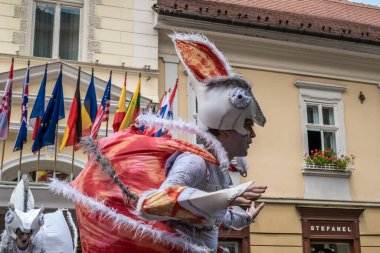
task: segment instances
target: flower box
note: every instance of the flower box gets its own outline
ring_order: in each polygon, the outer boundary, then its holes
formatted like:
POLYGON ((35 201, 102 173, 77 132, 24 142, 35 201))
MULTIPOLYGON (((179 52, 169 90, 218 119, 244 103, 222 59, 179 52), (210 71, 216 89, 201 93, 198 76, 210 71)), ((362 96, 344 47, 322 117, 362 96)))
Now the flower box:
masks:
POLYGON ((335 152, 330 149, 320 150, 316 149, 310 151, 310 154, 305 154, 304 159, 306 163, 305 168, 310 169, 322 169, 327 170, 348 171, 352 171, 354 163, 355 155, 343 155, 338 156, 335 152))

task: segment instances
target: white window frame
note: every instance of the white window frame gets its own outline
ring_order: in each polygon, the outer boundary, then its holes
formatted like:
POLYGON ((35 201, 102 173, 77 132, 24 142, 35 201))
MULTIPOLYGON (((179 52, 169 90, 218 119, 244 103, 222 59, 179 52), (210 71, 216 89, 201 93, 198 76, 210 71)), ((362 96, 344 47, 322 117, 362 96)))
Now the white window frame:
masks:
POLYGON ((80 9, 79 33, 78 52, 78 59, 75 61, 81 61, 82 59, 83 30, 84 14, 84 0, 60 0, 56 1, 48 0, 34 0, 31 13, 31 24, 30 44, 30 48, 31 56, 34 56, 34 41, 35 23, 36 7, 37 3, 43 3, 55 5, 55 12, 54 21, 53 36, 52 59, 59 59, 59 38, 60 28, 61 10, 61 6, 75 7, 80 9))
MULTIPOLYGON (((308 146, 308 129, 313 129, 317 128, 324 131, 335 131, 336 151, 338 155, 346 154, 346 142, 344 118, 344 108, 342 96, 342 93, 346 91, 347 87, 343 85, 330 84, 304 81, 296 81, 295 85, 299 88, 300 107, 301 117, 301 124, 303 144, 303 154, 309 153, 308 146), (334 108, 334 115, 335 125, 331 126, 321 125, 317 126, 307 122, 307 105, 318 105, 320 109, 321 106, 332 107, 334 108)), ((320 125, 323 119, 319 114, 320 125)), ((323 147, 323 137, 322 135, 322 149, 323 147)), ((319 113, 322 114, 321 110, 319 113)))

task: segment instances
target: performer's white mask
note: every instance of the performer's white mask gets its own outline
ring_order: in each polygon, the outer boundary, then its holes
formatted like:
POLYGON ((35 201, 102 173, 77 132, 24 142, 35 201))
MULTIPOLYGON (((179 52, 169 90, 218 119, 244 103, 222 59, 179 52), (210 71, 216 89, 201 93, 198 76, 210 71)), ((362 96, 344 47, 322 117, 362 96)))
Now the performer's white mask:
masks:
POLYGON ((209 129, 228 130, 234 130, 243 135, 248 134, 247 127, 251 127, 254 122, 260 126, 264 126, 266 120, 256 100, 251 91, 251 86, 246 80, 232 72, 231 68, 223 54, 205 37, 199 34, 173 34, 171 37, 174 43, 178 55, 187 70, 191 83, 197 98, 198 106, 198 121, 209 129))

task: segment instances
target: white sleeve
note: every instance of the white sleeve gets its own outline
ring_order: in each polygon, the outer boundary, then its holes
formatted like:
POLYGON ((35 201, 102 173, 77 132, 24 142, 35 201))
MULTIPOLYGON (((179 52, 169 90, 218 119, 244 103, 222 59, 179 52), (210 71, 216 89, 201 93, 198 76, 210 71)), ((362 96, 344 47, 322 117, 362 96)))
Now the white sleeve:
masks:
POLYGON ((176 185, 192 187, 194 188, 207 178, 207 169, 205 160, 198 156, 190 153, 183 153, 177 157, 169 171, 166 179, 161 186, 160 189, 164 189, 170 186, 176 185))
POLYGON ((250 215, 241 208, 237 206, 232 206, 230 207, 229 207, 225 216, 223 217, 222 224, 225 228, 229 229, 240 230, 247 226, 248 226, 252 223, 252 219, 250 215))

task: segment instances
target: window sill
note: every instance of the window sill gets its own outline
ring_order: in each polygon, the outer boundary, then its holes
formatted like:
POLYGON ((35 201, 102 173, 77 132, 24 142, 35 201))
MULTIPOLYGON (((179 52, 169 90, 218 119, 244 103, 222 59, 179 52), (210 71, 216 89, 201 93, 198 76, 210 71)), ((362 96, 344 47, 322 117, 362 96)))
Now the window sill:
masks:
POLYGON ((348 178, 351 176, 352 172, 352 170, 347 170, 333 169, 329 169, 318 167, 313 168, 307 167, 306 167, 302 169, 302 174, 303 172, 304 176, 312 176, 331 177, 335 177, 348 178))

